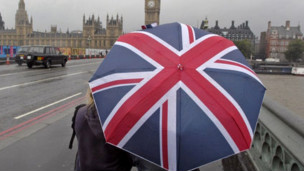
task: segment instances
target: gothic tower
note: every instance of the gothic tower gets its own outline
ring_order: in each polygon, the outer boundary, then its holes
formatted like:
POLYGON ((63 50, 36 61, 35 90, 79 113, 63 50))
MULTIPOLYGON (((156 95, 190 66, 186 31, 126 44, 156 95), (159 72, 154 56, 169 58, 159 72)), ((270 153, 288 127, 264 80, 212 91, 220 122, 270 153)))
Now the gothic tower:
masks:
POLYGON ((160 4, 161 4, 160 0, 145 0, 145 24, 148 25, 146 24, 157 23, 159 26, 160 10, 160 4))
POLYGON ((120 18, 118 14, 117 13, 116 19, 112 16, 110 20, 109 15, 107 15, 107 19, 106 34, 107 38, 106 43, 106 47, 111 47, 119 37, 119 36, 123 34, 123 17, 121 16, 120 18))
POLYGON ((97 46, 96 43, 97 38, 98 40, 98 35, 102 33, 103 32, 102 23, 99 16, 96 20, 94 15, 94 13, 92 16, 88 16, 90 17, 86 20, 85 14, 83 17, 83 39, 85 43, 83 43, 83 46, 88 48, 92 48, 97 46))
POLYGON ((2 19, 1 12, 0 14, 0 30, 4 30, 5 28, 5 24, 3 20, 2 19))
MULTIPOLYGON (((19 3, 19 7, 16 13, 15 18, 15 26, 17 35, 26 37, 24 36, 28 35, 26 34, 32 33, 33 29, 33 22, 32 17, 30 22, 28 18, 27 11, 25 9, 25 5, 24 0, 20 0, 19 3)), ((22 44, 23 44, 23 42, 19 42, 22 44)))

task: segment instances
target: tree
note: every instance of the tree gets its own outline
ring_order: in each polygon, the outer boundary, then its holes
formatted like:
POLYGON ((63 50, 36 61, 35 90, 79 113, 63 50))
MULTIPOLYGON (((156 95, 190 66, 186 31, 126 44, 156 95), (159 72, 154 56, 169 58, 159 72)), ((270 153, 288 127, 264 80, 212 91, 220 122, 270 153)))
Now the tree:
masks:
POLYGON ((295 62, 303 56, 304 48, 304 44, 303 40, 301 40, 297 39, 297 40, 290 41, 289 46, 288 44, 287 51, 285 53, 285 57, 288 61, 293 62, 295 62))
POLYGON ((251 42, 248 40, 243 40, 239 41, 234 41, 234 43, 246 58, 250 58, 250 57, 252 53, 252 49, 251 42))

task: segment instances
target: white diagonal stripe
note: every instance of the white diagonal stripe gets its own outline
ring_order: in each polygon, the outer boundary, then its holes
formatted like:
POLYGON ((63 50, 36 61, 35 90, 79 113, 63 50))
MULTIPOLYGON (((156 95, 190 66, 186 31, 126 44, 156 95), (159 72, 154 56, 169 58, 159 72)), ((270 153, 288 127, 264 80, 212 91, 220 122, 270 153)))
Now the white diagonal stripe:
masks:
POLYGON ((200 74, 204 77, 215 87, 222 93, 224 97, 225 97, 230 101, 240 114, 242 118, 246 125, 248 131, 251 137, 252 140, 253 136, 253 132, 247 117, 244 112, 240 106, 232 96, 223 88, 214 80, 207 74, 204 72, 200 72, 200 74))
POLYGON ((150 72, 135 72, 133 73, 119 73, 108 75, 104 77, 102 77, 93 81, 89 83, 90 87, 90 88, 94 88, 100 85, 115 81, 120 80, 137 79, 149 78, 156 73, 150 72))
POLYGON ((234 63, 242 66, 248 69, 245 69, 241 67, 234 65, 227 64, 221 63, 216 63, 216 62, 212 64, 209 65, 208 68, 212 68, 222 70, 229 70, 241 72, 246 74, 252 77, 256 80, 262 85, 264 86, 260 79, 253 73, 251 72, 255 72, 252 69, 241 63, 235 61, 224 59, 220 59, 220 60, 234 63))
POLYGON ((174 93, 172 92, 177 92, 178 88, 180 87, 179 84, 177 84, 171 88, 168 92, 167 94, 166 94, 148 110, 139 120, 130 130, 123 138, 118 144, 119 145, 117 146, 122 148, 138 130, 152 115, 156 110, 160 108, 165 101, 168 100, 169 97, 171 97, 170 94, 174 93))
POLYGON ((235 143, 230 135, 221 123, 214 115, 209 109, 187 86, 183 83, 181 83, 181 87, 189 96, 204 112, 218 129, 226 140, 227 142, 230 146, 234 152, 234 153, 238 153, 239 151, 239 149, 235 143))
POLYGON ((222 70, 228 70, 240 72, 246 74, 250 76, 260 83, 262 86, 263 84, 257 76, 251 72, 241 67, 236 66, 227 64, 218 63, 214 63, 208 66, 208 68, 210 68, 222 70))
POLYGON ((201 71, 202 71, 206 68, 213 64, 216 61, 225 55, 235 50, 237 50, 237 47, 236 46, 233 46, 229 47, 225 49, 213 57, 202 65, 196 69, 196 70, 200 72, 201 71))
POLYGON ((157 68, 161 68, 162 70, 163 66, 162 66, 151 58, 149 57, 141 51, 135 47, 127 43, 117 41, 115 44, 116 45, 122 46, 130 50, 135 53, 142 58, 157 68))

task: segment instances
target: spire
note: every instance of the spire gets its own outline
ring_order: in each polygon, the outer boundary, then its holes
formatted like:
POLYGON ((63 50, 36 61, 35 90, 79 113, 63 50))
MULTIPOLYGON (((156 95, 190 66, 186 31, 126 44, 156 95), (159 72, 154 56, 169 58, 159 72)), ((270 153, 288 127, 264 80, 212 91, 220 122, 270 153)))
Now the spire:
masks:
POLYGON ((24 0, 20 0, 19 3, 19 9, 24 9, 25 11, 25 5, 24 0))
POLYGON ((218 20, 216 20, 216 24, 214 28, 216 29, 220 29, 218 22, 218 20))
POLYGON ((235 24, 234 26, 234 21, 233 19, 230 29, 236 29, 235 24))
POLYGON ((5 29, 4 22, 2 19, 1 12, 0 15, 0 30, 4 30, 5 29))

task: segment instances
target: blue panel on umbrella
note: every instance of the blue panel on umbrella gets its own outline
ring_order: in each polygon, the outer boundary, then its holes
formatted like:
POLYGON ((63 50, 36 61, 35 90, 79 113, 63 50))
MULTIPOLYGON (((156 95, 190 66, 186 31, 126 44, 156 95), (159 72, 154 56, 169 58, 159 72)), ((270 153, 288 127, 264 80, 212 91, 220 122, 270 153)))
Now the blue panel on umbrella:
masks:
POLYGON ((210 69, 206 69, 208 70, 205 70, 209 76, 210 76, 221 86, 233 97, 240 106, 244 112, 248 119, 251 127, 253 131, 254 131, 258 117, 259 112, 261 104, 263 99, 263 95, 265 91, 265 88, 258 82, 254 79, 247 75, 239 72, 234 71, 210 69))
POLYGON ((159 131, 160 125, 159 126, 160 116, 160 110, 157 110, 140 128, 133 136, 124 147, 124 149, 143 157, 148 159, 154 163, 160 165, 160 129, 159 131))
POLYGON ((122 87, 114 88, 102 91, 94 94, 94 98, 96 106, 98 109, 100 117, 102 123, 104 123, 104 122, 117 103, 121 100, 123 96, 129 92, 134 86, 126 86, 122 87), (115 94, 115 96, 112 95, 115 94))
POLYGON ((177 121, 178 125, 177 129, 179 135, 182 135, 182 137, 178 138, 178 153, 177 160, 183 162, 178 162, 178 170, 183 171, 198 167, 202 165, 229 155, 234 154, 231 148, 216 126, 194 101, 183 91, 179 90, 180 96, 178 96, 178 100, 182 99, 181 104, 178 105, 179 112, 177 114, 177 121))
POLYGON ((193 28, 195 32, 196 39, 198 39, 208 34, 210 34, 210 33, 204 30, 199 29, 195 28, 193 28))
POLYGON ((180 32, 181 28, 179 23, 173 23, 169 24, 166 24, 156 27, 152 29, 147 29, 143 31, 145 31, 153 34, 157 36, 158 37, 160 37, 166 42, 175 48, 175 49, 180 50, 182 49, 181 38, 180 32), (180 35, 177 35, 178 34, 180 35))
POLYGON ((242 53, 239 50, 235 50, 222 57, 222 59, 226 59, 238 62, 242 64, 247 66, 247 67, 251 68, 251 67, 246 60, 242 53))
POLYGON ((101 65, 97 70, 93 76, 90 81, 92 81, 98 78, 115 73, 120 73, 137 72, 152 71, 156 69, 155 67, 135 53, 131 51, 124 47, 117 45, 115 45, 105 59, 102 64, 102 68, 101 65))

